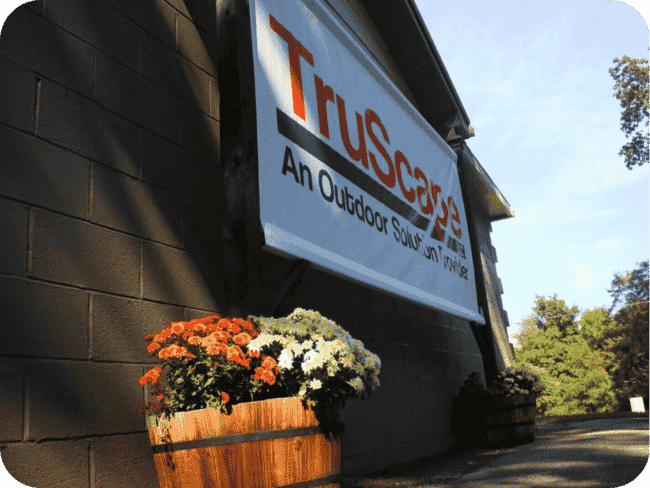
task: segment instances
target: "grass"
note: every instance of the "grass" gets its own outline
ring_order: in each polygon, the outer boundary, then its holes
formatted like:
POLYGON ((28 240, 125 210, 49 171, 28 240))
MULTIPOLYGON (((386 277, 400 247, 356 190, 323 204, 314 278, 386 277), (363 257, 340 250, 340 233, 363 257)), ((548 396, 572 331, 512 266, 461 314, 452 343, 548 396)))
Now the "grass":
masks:
POLYGON ((542 416, 538 415, 535 420, 536 424, 566 423, 574 421, 608 418, 628 418, 633 417, 644 418, 648 418, 648 412, 642 413, 633 412, 629 411, 630 412, 610 412, 592 413, 569 415, 547 416, 542 416))

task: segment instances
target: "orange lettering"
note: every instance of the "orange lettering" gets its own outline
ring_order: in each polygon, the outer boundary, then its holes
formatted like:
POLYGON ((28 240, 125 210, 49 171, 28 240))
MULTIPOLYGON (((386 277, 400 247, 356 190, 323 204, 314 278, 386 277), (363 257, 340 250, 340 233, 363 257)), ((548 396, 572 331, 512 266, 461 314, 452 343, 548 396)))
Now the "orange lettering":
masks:
POLYGON ((389 168, 389 173, 383 173, 378 166, 375 155, 371 152, 369 152, 370 160, 374 170, 378 177, 387 187, 391 188, 395 186, 396 179, 394 166, 389 155, 374 133, 372 127, 372 123, 377 124, 381 130, 384 139, 386 143, 389 143, 388 135, 386 130, 378 115, 372 109, 366 109, 365 114, 366 128, 372 141, 386 161, 389 168))
POLYGON ((332 86, 324 85, 322 80, 316 75, 314 74, 316 91, 319 122, 319 127, 321 134, 328 138, 330 137, 327 113, 327 107, 326 105, 327 101, 334 101, 334 93, 331 87, 332 86))
POLYGON ((359 142, 359 147, 356 149, 351 146, 345 110, 345 102, 341 97, 336 95, 340 127, 342 139, 347 152, 352 159, 356 161, 361 161, 364 167, 367 169, 369 168, 367 154, 364 129, 363 126, 363 119, 359 113, 355 112, 357 123, 357 127, 359 142))
POLYGON ((411 168, 408 161, 402 152, 398 150, 395 153, 394 159, 398 182, 400 186, 402 192, 408 201, 412 203, 415 201, 415 191, 412 187, 407 191, 405 188, 402 177, 401 168, 401 164, 405 164, 409 176, 412 176, 411 168))
POLYGON ((420 179, 424 181, 424 186, 417 186, 417 193, 418 203, 422 212, 426 215, 433 215, 433 205, 431 199, 427 190, 429 186, 427 179, 425 175, 419 167, 416 167, 414 173, 415 179, 420 179), (427 204, 423 206, 422 199, 423 194, 426 194, 427 204))
POLYGON ((304 95, 301 72, 300 57, 306 60, 312 66, 314 66, 313 56, 294 36, 270 14, 270 26, 288 45, 291 83, 292 85, 293 107, 295 114, 305 120, 305 110, 304 95))

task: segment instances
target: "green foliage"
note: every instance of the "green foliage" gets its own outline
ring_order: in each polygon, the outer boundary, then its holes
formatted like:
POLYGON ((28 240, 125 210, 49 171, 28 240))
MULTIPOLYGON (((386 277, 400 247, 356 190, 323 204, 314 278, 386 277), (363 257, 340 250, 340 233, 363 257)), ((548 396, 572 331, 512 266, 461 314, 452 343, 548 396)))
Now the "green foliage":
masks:
POLYGON ((632 135, 631 141, 623 146, 619 154, 625 157, 626 168, 631 169, 635 165, 641 166, 648 161, 648 132, 637 129, 645 118, 645 126, 648 127, 648 96, 649 92, 648 87, 649 69, 647 65, 648 61, 644 59, 634 59, 626 56, 621 59, 617 58, 613 60, 615 66, 608 71, 616 83, 614 86, 615 92, 614 96, 619 100, 622 109, 621 118, 621 128, 628 139, 632 135))
POLYGON ((611 370, 611 375, 619 407, 625 410, 629 409, 629 398, 638 397, 648 397, 649 373, 649 356, 648 352, 649 344, 649 316, 648 301, 644 302, 634 302, 621 309, 615 316, 616 322, 621 325, 615 329, 610 329, 604 334, 603 342, 609 346, 608 350, 614 357, 614 366, 611 370))
POLYGON ((611 283, 611 288, 607 291, 612 296, 613 302, 609 310, 611 313, 619 302, 622 302, 626 305, 640 301, 648 301, 650 297, 649 288, 649 260, 637 263, 637 268, 630 272, 620 273, 615 273, 614 278, 611 283))
POLYGON ((530 317, 538 328, 527 333, 525 342, 516 356, 516 365, 528 364, 539 372, 547 386, 546 393, 538 401, 538 412, 547 415, 561 415, 594 412, 606 412, 614 408, 615 402, 611 379, 605 368, 605 364, 609 357, 602 352, 590 348, 590 338, 601 333, 600 329, 606 327, 597 319, 607 317, 596 312, 588 315, 582 330, 579 323, 575 320, 578 310, 575 306, 570 308, 554 294, 548 301, 545 297, 536 296, 534 310, 535 314, 530 317))

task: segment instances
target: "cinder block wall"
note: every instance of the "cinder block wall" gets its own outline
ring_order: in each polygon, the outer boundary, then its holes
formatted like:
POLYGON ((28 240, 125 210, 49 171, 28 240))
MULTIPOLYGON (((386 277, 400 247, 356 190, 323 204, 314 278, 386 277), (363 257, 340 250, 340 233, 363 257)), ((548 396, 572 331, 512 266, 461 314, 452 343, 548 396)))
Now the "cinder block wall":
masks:
MULTIPOLYGON (((47 0, 20 7, 6 21, 0 37, 0 321, 4 338, 0 343, 0 448, 6 468, 27 486, 112 487, 157 487, 157 480, 143 418, 136 413, 146 396, 136 380, 153 364, 141 342, 144 335, 171 322, 214 313, 227 313, 225 274, 225 244, 222 238, 223 190, 220 179, 219 100, 216 60, 216 18, 219 8, 216 0, 47 0)), ((346 328, 382 358, 381 386, 367 401, 348 403, 343 472, 362 472, 438 452, 456 443, 448 428, 451 399, 470 370, 483 371, 481 357, 467 322, 399 300, 314 269, 309 269, 289 306, 317 309, 346 328)), ((275 255, 260 253, 256 264, 265 294, 253 302, 267 304, 292 263, 275 255)))

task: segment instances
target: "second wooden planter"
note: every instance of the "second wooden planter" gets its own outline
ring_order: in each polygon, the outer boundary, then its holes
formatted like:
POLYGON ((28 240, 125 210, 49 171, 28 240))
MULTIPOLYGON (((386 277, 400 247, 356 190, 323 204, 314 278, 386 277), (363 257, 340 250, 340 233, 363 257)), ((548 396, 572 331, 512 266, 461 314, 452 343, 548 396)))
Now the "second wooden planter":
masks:
POLYGON ((454 398, 454 431, 460 444, 473 447, 491 447, 512 446, 527 443, 534 441, 536 409, 536 402, 533 395, 515 395, 508 397, 485 397, 473 400, 454 398))
MULTIPOLYGON (((169 421, 153 416, 147 417, 147 425, 161 488, 243 488, 316 487, 339 488, 341 453, 341 443, 338 435, 324 435, 313 411, 304 409, 299 398, 282 398, 234 405, 230 417, 215 409, 205 409, 175 414, 169 421)), ((331 422, 342 421, 342 411, 337 409, 329 416, 331 422)))

